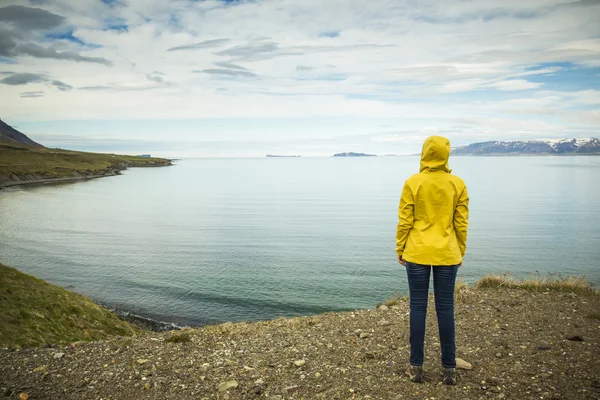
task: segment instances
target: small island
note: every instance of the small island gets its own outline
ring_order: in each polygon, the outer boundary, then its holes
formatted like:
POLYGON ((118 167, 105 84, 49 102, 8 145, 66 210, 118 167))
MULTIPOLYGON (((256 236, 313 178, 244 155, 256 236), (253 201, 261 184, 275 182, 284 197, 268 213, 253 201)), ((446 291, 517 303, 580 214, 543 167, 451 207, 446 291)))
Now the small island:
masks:
POLYGON ((338 153, 333 155, 333 157, 373 157, 377 156, 375 154, 359 153, 349 152, 345 152, 347 153, 338 153))

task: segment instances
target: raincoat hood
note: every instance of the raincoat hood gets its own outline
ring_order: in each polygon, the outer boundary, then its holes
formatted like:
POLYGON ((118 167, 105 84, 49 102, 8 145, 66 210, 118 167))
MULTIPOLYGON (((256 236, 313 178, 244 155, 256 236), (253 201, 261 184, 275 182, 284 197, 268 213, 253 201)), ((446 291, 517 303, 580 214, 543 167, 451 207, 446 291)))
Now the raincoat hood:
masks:
POLYGON ((448 162, 451 148, 449 140, 447 138, 440 136, 431 136, 424 141, 420 163, 420 172, 425 172, 444 171, 450 174, 451 170, 449 167, 448 162))

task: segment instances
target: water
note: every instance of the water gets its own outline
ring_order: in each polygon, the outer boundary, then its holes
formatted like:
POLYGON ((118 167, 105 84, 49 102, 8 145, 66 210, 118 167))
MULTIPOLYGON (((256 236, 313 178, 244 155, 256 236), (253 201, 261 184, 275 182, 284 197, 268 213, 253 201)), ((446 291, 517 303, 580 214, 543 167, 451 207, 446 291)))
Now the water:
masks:
MULTIPOLYGON (((78 183, 0 191, 0 262, 84 294, 104 304, 161 320, 193 325, 226 321, 253 320, 370 307, 398 292, 407 293, 405 272, 395 259, 395 232, 398 200, 404 180, 418 169, 418 157, 354 158, 187 159, 167 168, 131 169, 119 176, 78 183)), ((455 157, 450 161, 455 173, 466 181, 472 198, 468 250, 460 276, 470 282, 488 273, 508 273, 524 277, 532 273, 583 274, 596 284, 600 283, 600 186, 600 157, 455 157)))

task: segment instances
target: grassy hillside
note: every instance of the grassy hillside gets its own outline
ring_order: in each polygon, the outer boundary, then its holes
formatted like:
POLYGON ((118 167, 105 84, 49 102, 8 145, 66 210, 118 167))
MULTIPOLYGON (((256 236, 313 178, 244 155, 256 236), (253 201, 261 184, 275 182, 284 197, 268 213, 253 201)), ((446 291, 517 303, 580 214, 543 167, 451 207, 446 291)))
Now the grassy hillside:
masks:
POLYGON ((138 333, 139 329, 122 320, 115 314, 96 304, 84 296, 63 289, 9 267, 0 264, 0 347, 26 347, 37 346, 49 343, 54 344, 101 339, 113 335, 129 336, 138 333))
POLYGON ((23 147, 15 145, 0 143, 0 187, 20 182, 59 179, 74 179, 115 174, 128 167, 165 166, 171 164, 170 160, 157 158, 149 158, 109 154, 80 152, 57 149, 23 147))

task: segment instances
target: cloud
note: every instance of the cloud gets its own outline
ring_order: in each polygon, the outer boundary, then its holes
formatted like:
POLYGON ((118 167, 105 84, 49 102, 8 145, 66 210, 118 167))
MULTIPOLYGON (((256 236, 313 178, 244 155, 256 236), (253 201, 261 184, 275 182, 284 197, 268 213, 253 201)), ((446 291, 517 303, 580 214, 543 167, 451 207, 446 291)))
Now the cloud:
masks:
MULTIPOLYGON (((158 75, 155 73, 151 74, 147 74, 146 76, 146 79, 158 83, 164 83, 164 79, 163 77, 158 75)), ((162 75, 164 75, 163 73, 162 75)))
POLYGON ((211 75, 221 76, 236 77, 247 77, 245 78, 257 77, 256 74, 249 71, 232 69, 210 68, 211 69, 197 70, 192 71, 198 73, 203 73, 211 75))
POLYGON ((41 74, 29 73, 14 73, 2 79, 0 79, 0 83, 11 86, 26 85, 32 83, 45 83, 55 87, 62 91, 67 91, 72 89, 72 86, 58 80, 51 79, 45 75, 41 74))
POLYGON ((282 143, 306 137, 305 146, 335 146, 346 131, 355 135, 347 140, 365 147, 377 145, 371 152, 397 153, 384 147, 419 141, 423 127, 434 127, 456 139, 516 135, 521 130, 548 137, 561 132, 581 132, 588 136, 597 135, 594 114, 584 114, 600 105, 600 26, 597 22, 600 5, 598 1, 530 0, 507 2, 447 0, 442 8, 436 0, 424 0, 413 4, 390 0, 369 1, 367 14, 363 0, 344 0, 344 5, 316 0, 296 2, 286 0, 240 1, 233 6, 218 0, 158 2, 135 0, 105 2, 94 0, 59 0, 45 1, 7 0, 11 4, 30 5, 0 15, 0 65, 10 62, 11 74, 0 75, 0 80, 18 74, 34 73, 45 77, 26 90, 45 90, 45 97, 33 101, 20 97, 24 86, 3 84, 0 107, 4 115, 20 122, 30 120, 120 120, 106 129, 119 130, 112 137, 136 135, 139 122, 153 120, 143 131, 149 133, 162 118, 178 122, 175 137, 193 141, 199 137, 208 141, 220 134, 225 142, 239 142, 245 134, 267 143, 276 139, 282 143), (380 132, 383 124, 390 131, 406 130, 416 135, 381 135, 378 142, 358 136, 380 132), (242 119, 240 123, 226 131, 217 130, 217 124, 242 119), (78 89, 61 92, 53 81, 65 82, 78 89), (193 119, 195 125, 184 133, 180 126, 193 119), (468 116, 473 123, 455 121, 457 115, 468 116), (250 119, 258 124, 248 130, 250 119), (325 21, 323 15, 336 15, 325 21))
POLYGON ((73 50, 66 50, 60 51, 50 46, 43 46, 34 42, 45 40, 58 40, 66 38, 76 45, 80 46, 84 44, 81 40, 73 36, 73 32, 52 32, 53 29, 61 28, 66 22, 66 18, 60 15, 52 13, 41 9, 12 5, 0 8, 0 57, 14 58, 24 56, 81 62, 97 63, 109 66, 113 64, 107 58, 83 56, 73 50), (39 32, 50 32, 41 36, 39 32))
POLYGON ((244 71, 248 71, 248 69, 242 66, 228 62, 215 62, 214 64, 217 66, 228 69, 240 70, 244 71))
POLYGON ((336 38, 337 37, 340 35, 340 32, 334 31, 329 31, 327 32, 323 32, 318 35, 320 37, 336 38))
POLYGON ((226 44, 231 40, 227 39, 211 39, 213 40, 208 40, 188 45, 178 46, 169 48, 167 51, 171 52, 175 51, 188 50, 192 50, 212 48, 219 47, 226 44))
POLYGON ((33 8, 16 5, 5 6, 0 8, 0 21, 6 22, 14 26, 19 30, 49 30, 60 26, 66 21, 65 17, 55 14, 49 12, 39 8, 33 8))
POLYGON ((25 92, 19 93, 20 97, 25 98, 36 98, 43 97, 45 96, 45 92, 41 91, 28 91, 30 92, 25 92))
POLYGON ((509 79, 511 80, 506 80, 498 82, 491 83, 486 86, 495 88, 502 91, 513 91, 535 89, 541 87, 544 83, 535 82, 531 82, 526 80, 520 79, 509 79))

